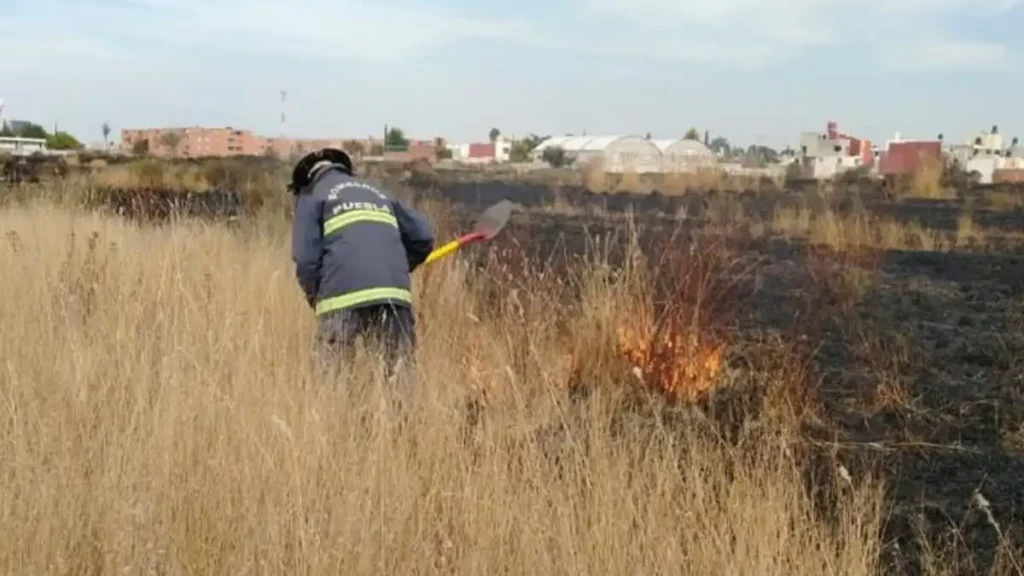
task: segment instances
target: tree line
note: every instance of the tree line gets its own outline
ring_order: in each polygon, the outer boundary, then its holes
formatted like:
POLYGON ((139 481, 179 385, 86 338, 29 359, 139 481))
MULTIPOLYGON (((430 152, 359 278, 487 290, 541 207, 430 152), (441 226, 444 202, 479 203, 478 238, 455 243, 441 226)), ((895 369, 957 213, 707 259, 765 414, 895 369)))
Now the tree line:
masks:
POLYGON ((76 150, 85 147, 78 139, 68 132, 56 130, 52 134, 40 125, 32 122, 17 122, 13 125, 5 120, 0 128, 0 137, 15 137, 40 139, 45 140, 48 148, 55 150, 76 150))
MULTIPOLYGON (((704 143, 723 160, 762 166, 778 162, 784 154, 792 152, 788 150, 780 152, 763 145, 735 146, 722 136, 710 138, 705 134, 704 143)), ((0 137, 14 137, 45 139, 48 148, 55 150, 76 150, 85 147, 76 137, 65 131, 55 130, 52 134, 40 125, 32 122, 17 122, 13 126, 5 120, 0 128, 0 137)), ((349 140, 344 143, 344 149, 355 156, 380 156, 386 151, 406 151, 411 143, 400 127, 386 127, 383 143, 368 146, 357 140, 349 140)), ((552 136, 531 133, 525 137, 512 140, 509 160, 517 164, 531 161, 532 154, 539 144, 552 136)), ((555 147, 544 150, 542 160, 555 167, 568 166, 572 159, 561 149, 555 147)), ((160 143, 176 153, 182 139, 181 135, 172 131, 162 134, 160 143)), ((444 138, 437 137, 434 142, 436 158, 440 160, 453 157, 444 138)), ((137 154, 149 153, 149 141, 143 140, 134 144, 133 152, 137 154)), ((692 127, 684 133, 683 139, 702 141, 701 133, 692 127)), ((496 143, 503 133, 495 126, 489 132, 488 136, 491 143, 496 143)), ((108 142, 111 131, 108 123, 104 122, 102 128, 104 143, 108 142)), ((652 138, 649 132, 647 138, 652 138)))

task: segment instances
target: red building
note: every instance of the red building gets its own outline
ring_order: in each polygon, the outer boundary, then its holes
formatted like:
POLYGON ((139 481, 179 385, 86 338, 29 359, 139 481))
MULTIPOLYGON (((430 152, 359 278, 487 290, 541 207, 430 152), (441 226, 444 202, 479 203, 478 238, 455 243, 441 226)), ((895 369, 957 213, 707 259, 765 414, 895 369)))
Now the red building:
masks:
POLYGON ((890 143, 887 150, 880 155, 879 172, 883 175, 897 175, 910 174, 918 170, 927 158, 942 161, 942 142, 937 141, 919 141, 897 142, 890 143))
POLYGON ((472 159, 491 159, 495 158, 496 147, 494 143, 471 143, 469 146, 468 157, 472 159))

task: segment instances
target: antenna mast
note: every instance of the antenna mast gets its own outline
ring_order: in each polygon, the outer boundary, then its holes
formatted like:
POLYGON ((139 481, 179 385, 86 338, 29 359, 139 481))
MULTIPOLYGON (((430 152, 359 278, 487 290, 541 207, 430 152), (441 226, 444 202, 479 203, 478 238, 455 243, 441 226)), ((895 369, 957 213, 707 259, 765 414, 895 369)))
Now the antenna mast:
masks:
POLYGON ((280 92, 280 136, 282 139, 285 137, 286 109, 287 91, 282 89, 280 92))

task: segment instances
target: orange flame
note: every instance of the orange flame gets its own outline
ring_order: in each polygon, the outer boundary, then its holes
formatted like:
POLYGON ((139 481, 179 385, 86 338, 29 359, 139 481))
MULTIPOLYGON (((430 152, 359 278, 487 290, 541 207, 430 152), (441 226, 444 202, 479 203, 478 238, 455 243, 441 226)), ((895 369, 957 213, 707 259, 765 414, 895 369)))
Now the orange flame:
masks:
POLYGON ((621 326, 617 332, 617 352, 640 370, 645 384, 660 391, 670 398, 676 400, 694 401, 703 393, 713 387, 722 367, 723 346, 706 338, 702 338, 697 330, 653 330, 651 322, 642 320, 634 326, 621 326))

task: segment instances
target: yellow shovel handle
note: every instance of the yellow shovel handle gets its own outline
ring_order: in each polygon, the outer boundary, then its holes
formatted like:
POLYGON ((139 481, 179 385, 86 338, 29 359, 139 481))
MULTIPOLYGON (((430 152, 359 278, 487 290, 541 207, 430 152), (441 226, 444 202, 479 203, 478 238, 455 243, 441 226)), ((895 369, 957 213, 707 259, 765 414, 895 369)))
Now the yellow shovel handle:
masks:
POLYGON ((434 261, 450 254, 460 247, 461 241, 460 239, 456 239, 436 249, 429 254, 424 263, 430 263, 434 261))

